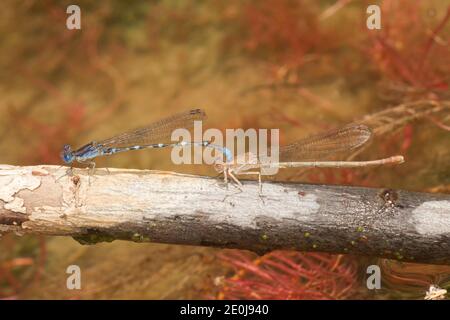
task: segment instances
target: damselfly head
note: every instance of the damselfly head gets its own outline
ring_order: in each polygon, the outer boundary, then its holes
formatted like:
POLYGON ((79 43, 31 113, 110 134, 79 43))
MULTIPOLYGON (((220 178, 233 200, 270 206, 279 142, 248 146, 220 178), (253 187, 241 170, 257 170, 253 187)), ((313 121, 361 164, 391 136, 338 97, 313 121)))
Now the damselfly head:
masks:
POLYGON ((60 155, 61 155, 62 160, 66 163, 70 163, 73 162, 74 158, 74 156, 71 149, 70 145, 64 145, 63 150, 60 155))

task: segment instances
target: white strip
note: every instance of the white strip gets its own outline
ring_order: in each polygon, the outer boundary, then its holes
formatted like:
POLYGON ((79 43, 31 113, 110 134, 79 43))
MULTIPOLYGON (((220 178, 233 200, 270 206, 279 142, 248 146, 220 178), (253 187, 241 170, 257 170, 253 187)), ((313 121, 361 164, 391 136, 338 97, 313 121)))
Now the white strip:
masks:
POLYGON ((418 233, 425 235, 437 236, 438 235, 446 235, 450 236, 450 201, 446 200, 440 201, 431 201, 425 202, 418 207, 412 211, 413 215, 412 219, 418 233))

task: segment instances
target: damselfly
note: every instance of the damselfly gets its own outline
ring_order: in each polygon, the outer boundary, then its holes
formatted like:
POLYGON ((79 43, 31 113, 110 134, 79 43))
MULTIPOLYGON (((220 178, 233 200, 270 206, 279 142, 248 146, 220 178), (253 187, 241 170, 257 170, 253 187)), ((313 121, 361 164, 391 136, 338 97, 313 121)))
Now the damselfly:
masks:
POLYGON ((239 187, 243 187, 241 183, 237 178, 236 175, 258 175, 260 194, 262 189, 261 176, 261 172, 269 168, 311 168, 315 167, 328 168, 348 168, 374 166, 388 164, 399 164, 404 162, 403 156, 397 155, 382 159, 366 161, 320 161, 332 155, 339 154, 357 149, 366 143, 371 138, 372 134, 371 130, 367 126, 360 124, 351 124, 342 128, 306 138, 280 148, 279 157, 280 161, 275 163, 271 162, 264 162, 255 155, 251 153, 246 153, 238 156, 231 161, 223 163, 217 162, 215 165, 216 172, 223 173, 225 183, 228 183, 228 175, 239 187))
POLYGON ((88 164, 92 171, 95 167, 94 159, 101 156, 107 156, 127 151, 149 148, 159 148, 195 145, 208 146, 209 142, 205 141, 193 142, 188 142, 184 141, 176 143, 171 141, 171 137, 173 130, 180 128, 184 128, 188 129, 193 127, 196 120, 200 121, 206 119, 206 115, 204 111, 200 109, 196 109, 174 115, 165 119, 158 121, 147 126, 123 133, 101 141, 93 141, 76 150, 72 150, 71 145, 65 145, 61 153, 61 157, 65 163, 71 164, 75 161, 88 164))

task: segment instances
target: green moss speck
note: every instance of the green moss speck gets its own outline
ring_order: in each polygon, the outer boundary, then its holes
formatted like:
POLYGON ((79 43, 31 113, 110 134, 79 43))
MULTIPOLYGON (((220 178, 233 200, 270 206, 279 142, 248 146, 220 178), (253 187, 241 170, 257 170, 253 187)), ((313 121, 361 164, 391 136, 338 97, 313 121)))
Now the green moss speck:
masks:
POLYGON ((102 242, 111 242, 115 240, 124 240, 136 242, 149 242, 151 241, 149 237, 138 233, 108 233, 108 231, 104 231, 96 230, 90 229, 92 230, 87 230, 87 234, 78 236, 72 238, 83 245, 91 245, 96 244, 102 242))
POLYGON ((147 236, 137 233, 133 234, 133 235, 130 240, 134 242, 150 242, 150 238, 147 236))
POLYGON ((83 245, 91 245, 102 242, 111 242, 115 240, 117 240, 117 238, 113 236, 105 234, 88 234, 86 235, 73 237, 73 239, 83 245))
POLYGON ((399 253, 401 252, 396 252, 395 254, 397 258, 397 259, 402 260, 403 259, 403 255, 401 254, 399 253))

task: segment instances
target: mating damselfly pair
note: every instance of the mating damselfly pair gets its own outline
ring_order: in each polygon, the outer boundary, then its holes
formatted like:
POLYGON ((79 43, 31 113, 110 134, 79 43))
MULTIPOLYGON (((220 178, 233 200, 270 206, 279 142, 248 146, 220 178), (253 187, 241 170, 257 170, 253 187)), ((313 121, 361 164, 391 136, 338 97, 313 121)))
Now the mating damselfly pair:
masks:
POLYGON ((315 167, 340 168, 363 167, 390 164, 399 164, 404 162, 403 156, 394 156, 382 159, 366 161, 330 161, 324 160, 335 154, 340 154, 358 149, 369 141, 372 135, 371 131, 367 126, 360 124, 351 124, 341 128, 306 138, 279 148, 279 162, 266 162, 250 152, 233 157, 231 151, 224 147, 212 144, 208 141, 176 142, 171 141, 172 132, 176 129, 183 128, 188 129, 194 127, 194 121, 202 121, 206 119, 206 113, 200 109, 193 109, 153 123, 147 126, 117 135, 101 141, 93 141, 74 151, 69 145, 65 145, 61 155, 63 161, 69 164, 76 162, 88 164, 91 169, 95 168, 94 159, 101 156, 107 156, 127 151, 151 148, 181 147, 194 145, 213 148, 225 156, 226 161, 217 161, 214 166, 217 172, 223 173, 226 184, 229 176, 239 187, 243 186, 236 176, 243 175, 257 175, 261 193, 261 171, 270 168, 310 168, 315 167))

